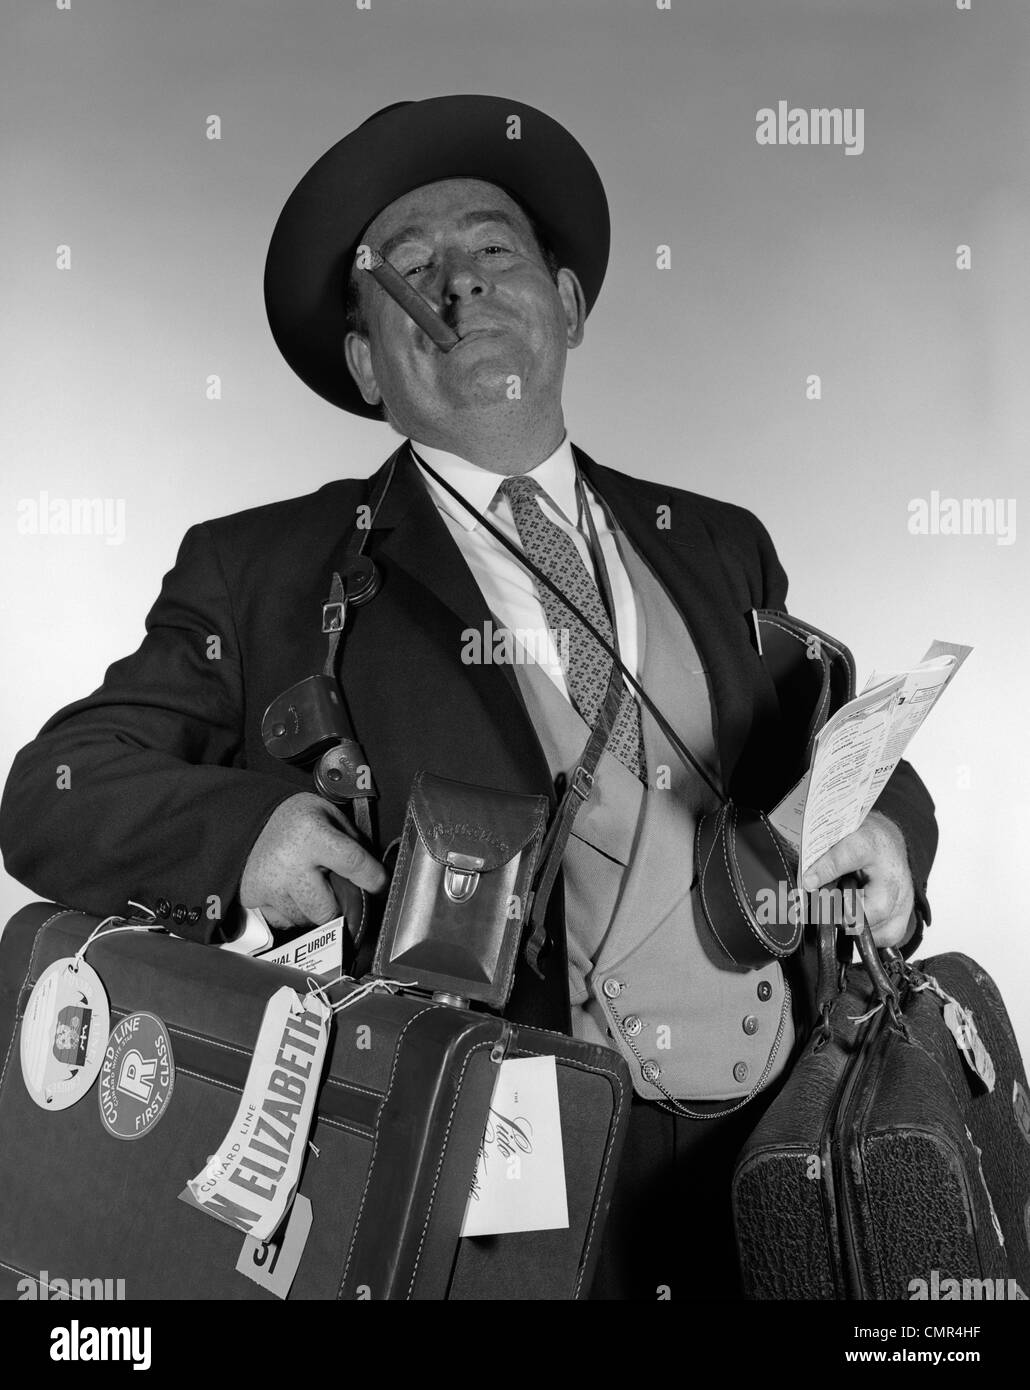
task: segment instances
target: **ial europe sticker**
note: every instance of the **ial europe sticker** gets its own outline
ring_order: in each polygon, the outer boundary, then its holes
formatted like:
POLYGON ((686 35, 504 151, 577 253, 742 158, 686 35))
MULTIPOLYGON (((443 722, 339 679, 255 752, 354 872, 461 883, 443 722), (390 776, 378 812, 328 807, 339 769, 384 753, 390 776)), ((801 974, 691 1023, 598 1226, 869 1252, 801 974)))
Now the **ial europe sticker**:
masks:
POLYGON ((20 1050, 23 1077, 31 1097, 42 1108, 55 1111, 68 1108, 84 1097, 95 1081, 103 1061, 110 1020, 108 1001, 99 976, 83 958, 63 957, 52 964, 42 973, 29 998, 21 1027, 20 1050))

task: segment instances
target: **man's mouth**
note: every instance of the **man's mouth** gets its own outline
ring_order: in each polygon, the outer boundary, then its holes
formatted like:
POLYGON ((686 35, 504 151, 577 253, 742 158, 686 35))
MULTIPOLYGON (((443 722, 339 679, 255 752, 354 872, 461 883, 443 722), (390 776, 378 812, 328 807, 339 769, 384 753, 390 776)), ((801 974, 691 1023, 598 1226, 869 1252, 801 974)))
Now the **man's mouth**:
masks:
POLYGON ((487 325, 480 325, 463 329, 459 327, 455 330, 458 334, 460 343, 472 338, 486 336, 495 336, 504 332, 503 328, 487 325))

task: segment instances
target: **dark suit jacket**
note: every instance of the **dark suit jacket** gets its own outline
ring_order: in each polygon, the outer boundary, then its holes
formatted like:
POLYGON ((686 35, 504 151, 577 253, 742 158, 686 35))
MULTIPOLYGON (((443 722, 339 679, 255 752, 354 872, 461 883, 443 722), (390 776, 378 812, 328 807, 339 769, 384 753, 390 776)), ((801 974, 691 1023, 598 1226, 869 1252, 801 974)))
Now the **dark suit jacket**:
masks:
MULTIPOLYGON (((191 527, 147 620, 147 634, 137 652, 111 665, 99 690, 58 712, 15 760, 0 810, 0 837, 8 870, 35 892, 100 915, 125 910, 128 899, 168 910, 184 934, 209 935, 216 926, 208 911, 230 912, 250 848, 276 806, 297 791, 313 789, 309 773, 278 762, 265 751, 260 735, 261 715, 275 695, 321 669, 326 654, 320 608, 373 480, 336 480, 310 495, 245 511, 191 527)), ((462 629, 481 627, 490 617, 480 590, 402 445, 396 475, 366 546, 384 577, 379 596, 350 615, 337 674, 377 786, 377 837, 380 850, 400 832, 412 776, 420 768, 468 782, 555 796, 550 774, 510 666, 461 664, 462 629)), ((764 526, 745 509, 601 468, 580 453, 584 473, 687 620, 707 670, 723 781, 743 803, 764 806, 788 788, 763 785, 776 737, 776 694, 752 639, 751 609, 784 608, 788 582, 764 526), (671 525, 657 525, 664 506, 671 525)), ((914 770, 902 762, 876 805, 905 832, 921 917, 928 916, 924 891, 937 840, 932 801, 914 770)), ((560 1023, 562 1014, 529 1004, 532 981, 516 988, 513 1016, 560 1023)), ((560 910, 555 934, 557 974, 564 974, 560 910)))

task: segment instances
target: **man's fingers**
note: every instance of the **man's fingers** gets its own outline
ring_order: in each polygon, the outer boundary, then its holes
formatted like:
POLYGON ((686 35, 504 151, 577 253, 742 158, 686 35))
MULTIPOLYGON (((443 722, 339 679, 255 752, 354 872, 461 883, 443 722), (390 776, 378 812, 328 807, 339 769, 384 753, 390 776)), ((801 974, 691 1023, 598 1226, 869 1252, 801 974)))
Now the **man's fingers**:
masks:
POLYGON ((817 860, 805 875, 803 886, 807 889, 812 890, 835 881, 845 874, 864 869, 868 866, 871 848, 868 837, 859 830, 847 836, 817 860))
POLYGON ((387 875, 381 864, 353 838, 328 826, 326 840, 320 854, 321 867, 339 874, 369 892, 374 893, 380 891, 387 883, 387 875))
POLYGON ((846 900, 849 907, 853 904, 855 908, 854 919, 860 923, 864 920, 873 928, 893 914, 897 895, 896 888, 882 880, 877 880, 859 888, 852 888, 847 891, 846 900))
POLYGON ((301 915, 303 922, 321 925, 336 918, 340 913, 335 896, 326 878, 317 872, 310 872, 291 884, 290 895, 301 915))
POLYGON ((843 898, 842 904, 846 929, 854 930, 856 923, 867 923, 877 947, 900 945, 906 934, 915 897, 902 836, 889 820, 873 812, 858 830, 847 836, 816 861, 805 876, 803 883, 805 890, 813 891, 838 882, 843 898))
POLYGON ((870 927, 872 938, 877 947, 882 949, 901 945, 905 938, 909 920, 908 915, 892 917, 879 925, 870 927))
POLYGON ((296 925, 294 918, 280 907, 267 906, 261 909, 267 925, 272 928, 283 929, 296 925))

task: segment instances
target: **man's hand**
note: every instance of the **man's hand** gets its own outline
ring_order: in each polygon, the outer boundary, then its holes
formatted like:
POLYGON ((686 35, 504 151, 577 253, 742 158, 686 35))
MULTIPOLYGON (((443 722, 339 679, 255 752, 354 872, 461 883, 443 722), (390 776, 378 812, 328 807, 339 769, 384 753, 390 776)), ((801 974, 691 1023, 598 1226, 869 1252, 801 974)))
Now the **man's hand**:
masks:
POLYGON ((877 947, 899 946, 905 940, 914 902, 914 890, 903 834, 892 821, 880 813, 872 811, 858 829, 845 837, 815 862, 804 879, 803 888, 813 890, 835 882, 846 874, 855 874, 860 887, 861 908, 877 947))
POLYGON ((341 912, 326 876, 331 871, 373 893, 383 888, 388 878, 381 864, 359 844, 342 810, 313 793, 298 793, 279 805, 253 845, 241 879, 239 901, 244 908, 260 908, 271 927, 328 923, 341 912))

